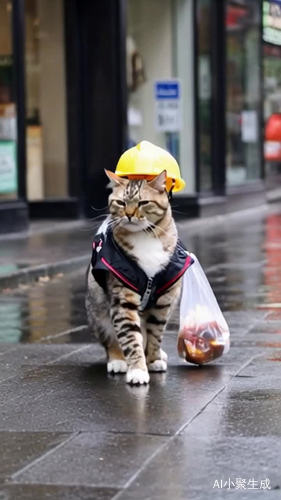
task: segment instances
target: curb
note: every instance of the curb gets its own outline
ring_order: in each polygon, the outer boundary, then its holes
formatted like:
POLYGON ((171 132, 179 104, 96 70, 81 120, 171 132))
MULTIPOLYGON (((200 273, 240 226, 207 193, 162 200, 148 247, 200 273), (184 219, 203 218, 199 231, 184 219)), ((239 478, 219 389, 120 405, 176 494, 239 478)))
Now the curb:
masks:
POLYGON ((23 231, 17 232, 4 234, 0 234, 0 241, 19 240, 26 239, 33 236, 42 235, 48 234, 56 232, 64 232, 70 229, 77 229, 90 228, 88 219, 80 219, 72 221, 74 220, 60 222, 48 223, 42 226, 37 223, 32 223, 27 231, 23 231))
POLYGON ((54 263, 44 264, 17 271, 6 276, 0 277, 0 290, 11 288, 15 288, 23 284, 29 284, 33 282, 37 281, 42 277, 52 277, 60 272, 69 272, 80 268, 87 265, 90 258, 88 254, 72 258, 54 263))

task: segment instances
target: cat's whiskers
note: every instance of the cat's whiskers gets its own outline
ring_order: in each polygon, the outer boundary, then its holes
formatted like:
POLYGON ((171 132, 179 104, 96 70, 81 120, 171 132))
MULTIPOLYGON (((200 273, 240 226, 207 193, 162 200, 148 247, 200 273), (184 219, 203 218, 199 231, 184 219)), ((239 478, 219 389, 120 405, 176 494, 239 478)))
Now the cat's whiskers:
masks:
POLYGON ((113 229, 117 226, 120 221, 120 219, 116 217, 117 218, 110 219, 108 222, 108 228, 113 229))
POLYGON ((150 227, 150 229, 156 238, 160 239, 160 235, 158 234, 158 230, 163 232, 162 233, 169 235, 168 234, 168 232, 164 230, 159 226, 155 225, 156 224, 151 223, 149 227, 150 227))
POLYGON ((104 219, 108 217, 108 214, 100 214, 100 215, 90 218, 89 221, 92 222, 98 221, 103 218, 104 218, 104 219))
POLYGON ((150 226, 149 226, 143 229, 144 234, 145 233, 151 235, 151 232, 154 236, 153 228, 150 226))
POLYGON ((156 239, 159 239, 159 236, 155 230, 155 228, 151 225, 150 224, 149 229, 152 233, 156 239))

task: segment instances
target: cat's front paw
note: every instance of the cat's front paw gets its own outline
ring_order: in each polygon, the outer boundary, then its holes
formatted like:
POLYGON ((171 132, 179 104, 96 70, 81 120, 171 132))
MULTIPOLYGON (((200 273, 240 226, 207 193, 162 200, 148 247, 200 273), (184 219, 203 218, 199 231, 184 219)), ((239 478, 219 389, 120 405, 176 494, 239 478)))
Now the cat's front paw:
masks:
POLYGON ((152 359, 148 354, 146 358, 146 360, 147 366, 149 371, 154 372, 163 372, 167 371, 167 366, 168 356, 164 350, 160 349, 158 353, 154 353, 152 359), (155 359, 155 354, 157 354, 157 359, 155 359))
POLYGON ((107 362, 107 372, 110 373, 118 374, 119 373, 126 373, 127 371, 127 365, 126 361, 118 359, 113 360, 107 362))
POLYGON ((126 381, 128 384, 137 385, 148 384, 150 379, 148 371, 137 368, 133 368, 128 370, 126 377, 126 381))
POLYGON ((160 359, 167 362, 168 358, 168 356, 166 352, 162 349, 160 349, 160 359))
POLYGON ((158 359, 148 364, 148 370, 151 372, 166 372, 167 370, 167 362, 163 359, 158 359))

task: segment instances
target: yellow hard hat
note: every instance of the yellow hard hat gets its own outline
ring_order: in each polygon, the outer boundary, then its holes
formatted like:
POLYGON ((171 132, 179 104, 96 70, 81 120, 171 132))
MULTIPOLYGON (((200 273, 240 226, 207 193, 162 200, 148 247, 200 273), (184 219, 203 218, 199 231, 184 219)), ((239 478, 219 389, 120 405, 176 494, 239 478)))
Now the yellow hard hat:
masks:
POLYGON ((145 140, 124 152, 121 156, 116 167, 115 173, 119 176, 125 176, 131 179, 145 179, 149 180, 158 175, 165 169, 167 172, 167 178, 166 187, 167 191, 181 191, 185 186, 185 182, 181 177, 179 166, 177 162, 173 156, 165 150, 145 140))

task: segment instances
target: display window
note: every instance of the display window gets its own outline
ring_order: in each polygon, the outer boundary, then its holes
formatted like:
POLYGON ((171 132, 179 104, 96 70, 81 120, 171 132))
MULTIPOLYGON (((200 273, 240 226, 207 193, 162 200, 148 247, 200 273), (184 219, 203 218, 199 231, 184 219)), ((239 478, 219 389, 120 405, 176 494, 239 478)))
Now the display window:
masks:
POLYGON ((197 0, 196 5, 197 35, 197 78, 198 86, 197 90, 198 110, 198 144, 199 148, 198 155, 199 172, 200 180, 200 191, 212 191, 213 186, 212 177, 212 130, 213 126, 212 119, 212 4, 211 0, 197 0))
POLYGON ((18 190, 17 144, 17 109, 15 100, 14 81, 14 63, 12 41, 12 6, 10 1, 4 0, 0 0, 0 200, 17 198, 18 190))
POLYGON ((194 114, 193 73, 193 49, 192 45, 193 29, 193 3, 189 0, 128 0, 127 19, 127 77, 128 99, 128 147, 132 146, 145 139, 170 151, 178 161, 181 167, 182 174, 186 181, 185 192, 193 193, 195 188, 193 118, 194 114))
POLYGON ((245 1, 240 1, 227 0, 226 5, 225 19, 226 33, 226 180, 228 186, 241 185, 260 178, 262 165, 260 123, 261 125, 261 108, 260 104, 261 88, 260 41, 261 7, 259 0, 245 1))
POLYGON ((26 85, 26 147, 27 169, 27 197, 29 201, 56 198, 65 198, 68 194, 67 149, 66 114, 65 68, 64 37, 64 0, 25 0, 25 63, 26 85))
POLYGON ((264 117, 265 125, 264 154, 267 188, 276 189, 279 184, 280 187, 281 173, 281 2, 273 1, 263 1, 263 63, 264 85, 264 117))

